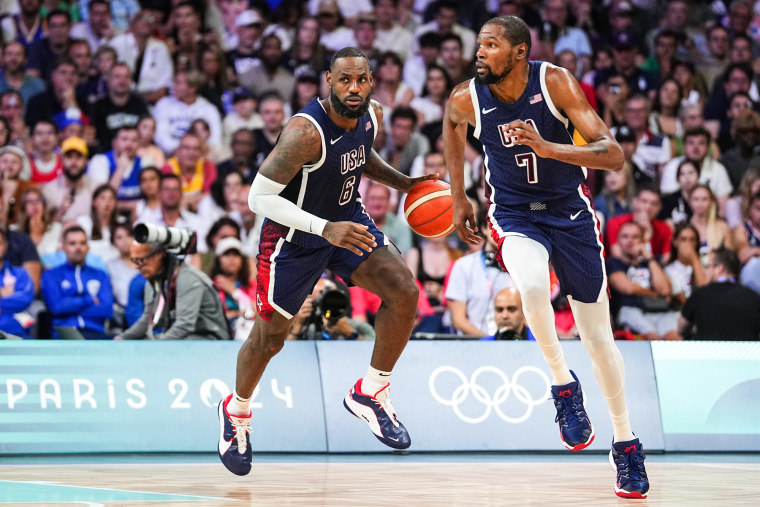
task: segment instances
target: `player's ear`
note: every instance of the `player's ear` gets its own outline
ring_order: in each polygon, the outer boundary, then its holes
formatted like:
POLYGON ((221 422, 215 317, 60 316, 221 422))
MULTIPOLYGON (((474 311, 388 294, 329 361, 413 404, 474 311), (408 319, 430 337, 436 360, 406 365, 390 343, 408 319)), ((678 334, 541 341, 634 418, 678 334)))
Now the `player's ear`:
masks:
POLYGON ((328 69, 325 74, 325 79, 328 86, 328 87, 332 87, 332 82, 331 73, 328 69))
POLYGON ((516 53, 518 58, 523 59, 523 58, 527 59, 528 55, 528 49, 527 44, 523 43, 520 43, 516 48, 516 53))

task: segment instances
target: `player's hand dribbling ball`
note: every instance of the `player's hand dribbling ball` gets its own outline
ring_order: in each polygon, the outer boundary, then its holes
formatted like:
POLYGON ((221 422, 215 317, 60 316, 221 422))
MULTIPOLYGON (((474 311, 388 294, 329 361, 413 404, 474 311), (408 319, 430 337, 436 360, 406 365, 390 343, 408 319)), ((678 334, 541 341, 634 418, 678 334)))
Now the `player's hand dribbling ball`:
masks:
POLYGON ((406 197, 404 205, 405 217, 410 227, 418 234, 424 237, 432 238, 445 236, 454 230, 453 221, 453 201, 449 184, 439 180, 428 180, 419 183, 413 187, 406 197))

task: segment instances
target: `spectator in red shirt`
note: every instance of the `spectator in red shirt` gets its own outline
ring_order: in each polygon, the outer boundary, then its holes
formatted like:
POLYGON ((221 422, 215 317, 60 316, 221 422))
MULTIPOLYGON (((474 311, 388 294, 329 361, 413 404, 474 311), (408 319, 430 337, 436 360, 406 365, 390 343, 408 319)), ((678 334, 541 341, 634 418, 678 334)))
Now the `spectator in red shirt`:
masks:
POLYGON ((637 222, 642 228, 644 232, 644 239, 648 242, 652 255, 659 259, 661 263, 667 263, 670 256, 672 230, 665 221, 655 219, 661 208, 661 197, 655 185, 641 184, 637 193, 632 202, 633 212, 614 217, 609 220, 606 231, 605 246, 611 255, 621 257, 621 252, 617 243, 618 232, 622 224, 632 221, 637 222))

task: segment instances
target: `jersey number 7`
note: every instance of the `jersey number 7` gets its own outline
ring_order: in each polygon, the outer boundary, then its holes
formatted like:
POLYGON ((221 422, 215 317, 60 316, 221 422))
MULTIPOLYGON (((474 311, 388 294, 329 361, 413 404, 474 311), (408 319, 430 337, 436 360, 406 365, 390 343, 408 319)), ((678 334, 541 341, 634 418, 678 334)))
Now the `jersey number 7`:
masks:
MULTIPOLYGON (((517 166, 526 168, 527 178, 528 183, 533 184, 538 183, 537 164, 537 155, 533 152, 529 152, 515 155, 516 162, 517 166)), ((499 125, 499 132, 502 143, 506 148, 510 148, 514 146, 513 137, 510 135, 511 131, 506 128, 507 124, 499 125)), ((533 127, 538 133, 538 129, 535 123, 532 119, 526 119, 525 122, 533 127)))
POLYGON ((538 183, 537 164, 537 155, 533 152, 529 152, 515 155, 516 163, 518 166, 526 168, 527 178, 528 183, 533 184, 538 183))

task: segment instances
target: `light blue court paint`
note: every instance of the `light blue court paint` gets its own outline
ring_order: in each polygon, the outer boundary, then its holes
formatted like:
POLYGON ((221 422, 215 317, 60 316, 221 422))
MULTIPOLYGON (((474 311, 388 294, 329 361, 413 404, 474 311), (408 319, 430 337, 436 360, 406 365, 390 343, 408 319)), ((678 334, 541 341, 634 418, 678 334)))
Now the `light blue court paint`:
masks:
POLYGON ((147 501, 188 501, 230 500, 223 498, 181 495, 110 489, 72 486, 31 482, 4 481, 0 480, 0 503, 32 503, 55 502, 124 502, 147 501))

